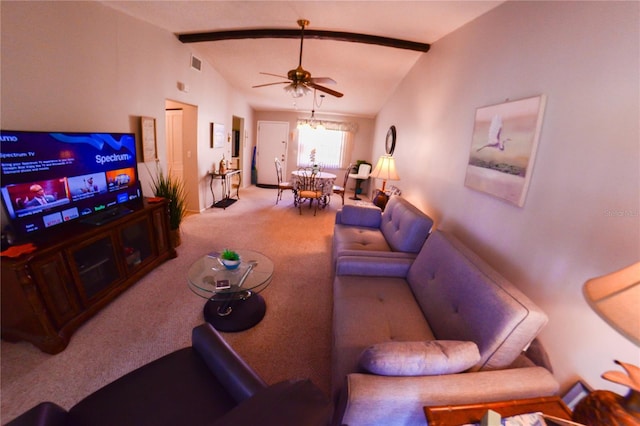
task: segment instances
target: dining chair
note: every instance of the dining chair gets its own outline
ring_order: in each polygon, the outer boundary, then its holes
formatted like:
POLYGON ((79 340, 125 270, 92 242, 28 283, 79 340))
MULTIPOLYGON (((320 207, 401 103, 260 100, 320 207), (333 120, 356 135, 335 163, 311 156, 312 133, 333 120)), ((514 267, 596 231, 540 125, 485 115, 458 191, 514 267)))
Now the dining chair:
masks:
POLYGON ((336 194, 340 195, 342 199, 342 204, 344 207, 344 200, 346 189, 347 182, 351 171, 353 169, 354 163, 350 163, 348 167, 345 172, 342 186, 337 185, 333 184, 333 193, 336 194))
POLYGON ((302 205, 305 200, 309 200, 309 209, 313 206, 315 199, 315 204, 314 217, 316 214, 320 203, 323 199, 323 194, 322 181, 318 179, 318 175, 319 171, 311 168, 303 168, 299 170, 297 194, 298 206, 301 215, 302 213, 302 205))
POLYGON ((294 191, 294 199, 295 197, 295 191, 292 183, 287 181, 283 181, 283 172, 282 165, 279 159, 275 156, 275 165, 277 176, 277 187, 278 191, 276 201, 276 206, 281 199, 283 191, 291 189, 290 190, 294 191))

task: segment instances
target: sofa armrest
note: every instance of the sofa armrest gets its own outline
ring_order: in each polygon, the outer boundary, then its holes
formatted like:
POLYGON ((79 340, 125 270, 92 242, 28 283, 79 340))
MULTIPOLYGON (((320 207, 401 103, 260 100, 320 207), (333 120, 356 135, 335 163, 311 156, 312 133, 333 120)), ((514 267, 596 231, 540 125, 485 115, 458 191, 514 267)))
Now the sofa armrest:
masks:
POLYGON ((402 252, 377 252, 353 250, 342 253, 336 262, 336 275, 352 275, 375 276, 398 277, 405 277, 417 254, 402 252))
POLYGON ((228 344, 222 337, 208 322, 192 329, 192 345, 213 373, 235 400, 239 403, 250 397, 259 390, 268 386, 265 382, 228 344))
POLYGON ((365 374, 349 374, 346 379, 346 384, 337 411, 337 420, 350 426, 377 424, 401 425, 408 424, 424 424, 425 420, 423 406, 439 405, 477 403, 556 395, 559 389, 559 385, 550 372, 543 367, 530 367, 513 369, 475 372, 435 376, 401 377, 380 376, 365 374))
POLYGON ((344 225, 368 227, 373 228, 379 228, 381 224, 382 213, 381 209, 376 206, 350 205, 346 205, 336 212, 336 216, 335 223, 344 225))
POLYGON ((254 426, 258 424, 263 425, 292 426, 327 426, 331 415, 332 408, 326 395, 308 379, 286 381, 277 383, 257 392, 253 397, 246 400, 235 407, 215 422, 212 426, 254 426))
POLYGON ((42 402, 6 424, 6 426, 63 426, 67 424, 68 412, 56 404, 51 402, 42 402))

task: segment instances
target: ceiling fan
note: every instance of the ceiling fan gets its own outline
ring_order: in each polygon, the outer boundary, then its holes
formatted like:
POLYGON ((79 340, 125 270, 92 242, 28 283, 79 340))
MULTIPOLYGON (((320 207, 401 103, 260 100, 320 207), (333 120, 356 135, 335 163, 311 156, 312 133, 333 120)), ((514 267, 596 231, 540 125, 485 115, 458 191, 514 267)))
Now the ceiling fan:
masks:
POLYGON ((336 97, 343 97, 342 93, 336 91, 320 85, 317 83, 330 84, 336 84, 335 80, 328 77, 322 77, 312 78, 310 72, 302 68, 302 59, 304 35, 304 28, 309 25, 309 21, 305 19, 300 19, 297 22, 301 29, 299 64, 297 68, 288 71, 287 76, 283 76, 264 72, 260 72, 260 74, 273 76, 288 79, 288 81, 283 81, 253 86, 253 88, 257 88, 262 87, 279 84, 288 84, 283 88, 294 97, 301 97, 315 89, 326 93, 336 97))

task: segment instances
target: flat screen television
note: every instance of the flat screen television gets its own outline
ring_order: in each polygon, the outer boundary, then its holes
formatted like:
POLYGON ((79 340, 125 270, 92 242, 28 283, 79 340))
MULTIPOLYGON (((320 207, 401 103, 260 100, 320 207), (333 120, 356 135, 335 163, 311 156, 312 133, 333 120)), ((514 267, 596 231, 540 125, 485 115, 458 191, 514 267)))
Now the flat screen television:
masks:
POLYGON ((130 133, 84 133, 16 131, 0 130, 0 146, 1 174, 0 191, 3 203, 17 239, 34 239, 47 235, 47 231, 64 229, 65 224, 82 222, 91 225, 98 225, 127 213, 142 204, 142 192, 137 170, 137 160, 135 135, 130 133))

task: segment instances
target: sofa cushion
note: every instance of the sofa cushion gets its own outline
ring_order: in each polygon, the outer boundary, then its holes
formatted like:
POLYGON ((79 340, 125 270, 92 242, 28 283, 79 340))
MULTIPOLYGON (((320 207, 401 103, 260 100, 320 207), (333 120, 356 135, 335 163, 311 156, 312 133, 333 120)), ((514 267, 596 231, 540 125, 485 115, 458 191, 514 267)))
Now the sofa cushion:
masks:
POLYGON ((338 390, 347 374, 359 371, 359 357, 363 350, 374 344, 393 341, 418 341, 433 340, 433 335, 405 280, 400 278, 361 276, 335 276, 334 284, 332 384, 334 391, 338 390))
POLYGON ((338 248, 340 253, 347 251, 357 250, 378 251, 383 251, 387 252, 391 249, 379 229, 357 226, 335 225, 334 234, 334 243, 338 248))
POLYGON ((480 356, 476 343, 467 341, 454 341, 432 340, 430 341, 396 342, 389 342, 373 345, 364 350, 360 357, 360 366, 365 370, 374 374, 389 376, 415 376, 449 374, 455 374, 469 369, 479 361, 480 356))
POLYGON ((528 298, 512 284, 494 270, 478 256, 449 234, 438 230, 432 233, 409 270, 407 278, 414 294, 436 338, 443 340, 461 340, 474 341, 479 347, 481 358, 473 370, 488 370, 506 368, 513 362, 536 336, 547 321, 546 315, 528 298))
POLYGON ((433 220, 428 216, 400 196, 392 196, 389 201, 382 216, 380 227, 382 234, 393 251, 398 251, 414 253, 419 253, 433 226, 433 220))
POLYGON ((346 251, 335 261, 335 271, 336 275, 384 276, 387 277, 399 277, 404 278, 415 258, 415 254, 399 252, 369 252, 365 254, 359 251, 346 251))
POLYGON ((369 227, 378 229, 380 227, 381 219, 381 210, 377 206, 371 205, 345 205, 340 210, 336 218, 336 223, 345 225, 369 227))

